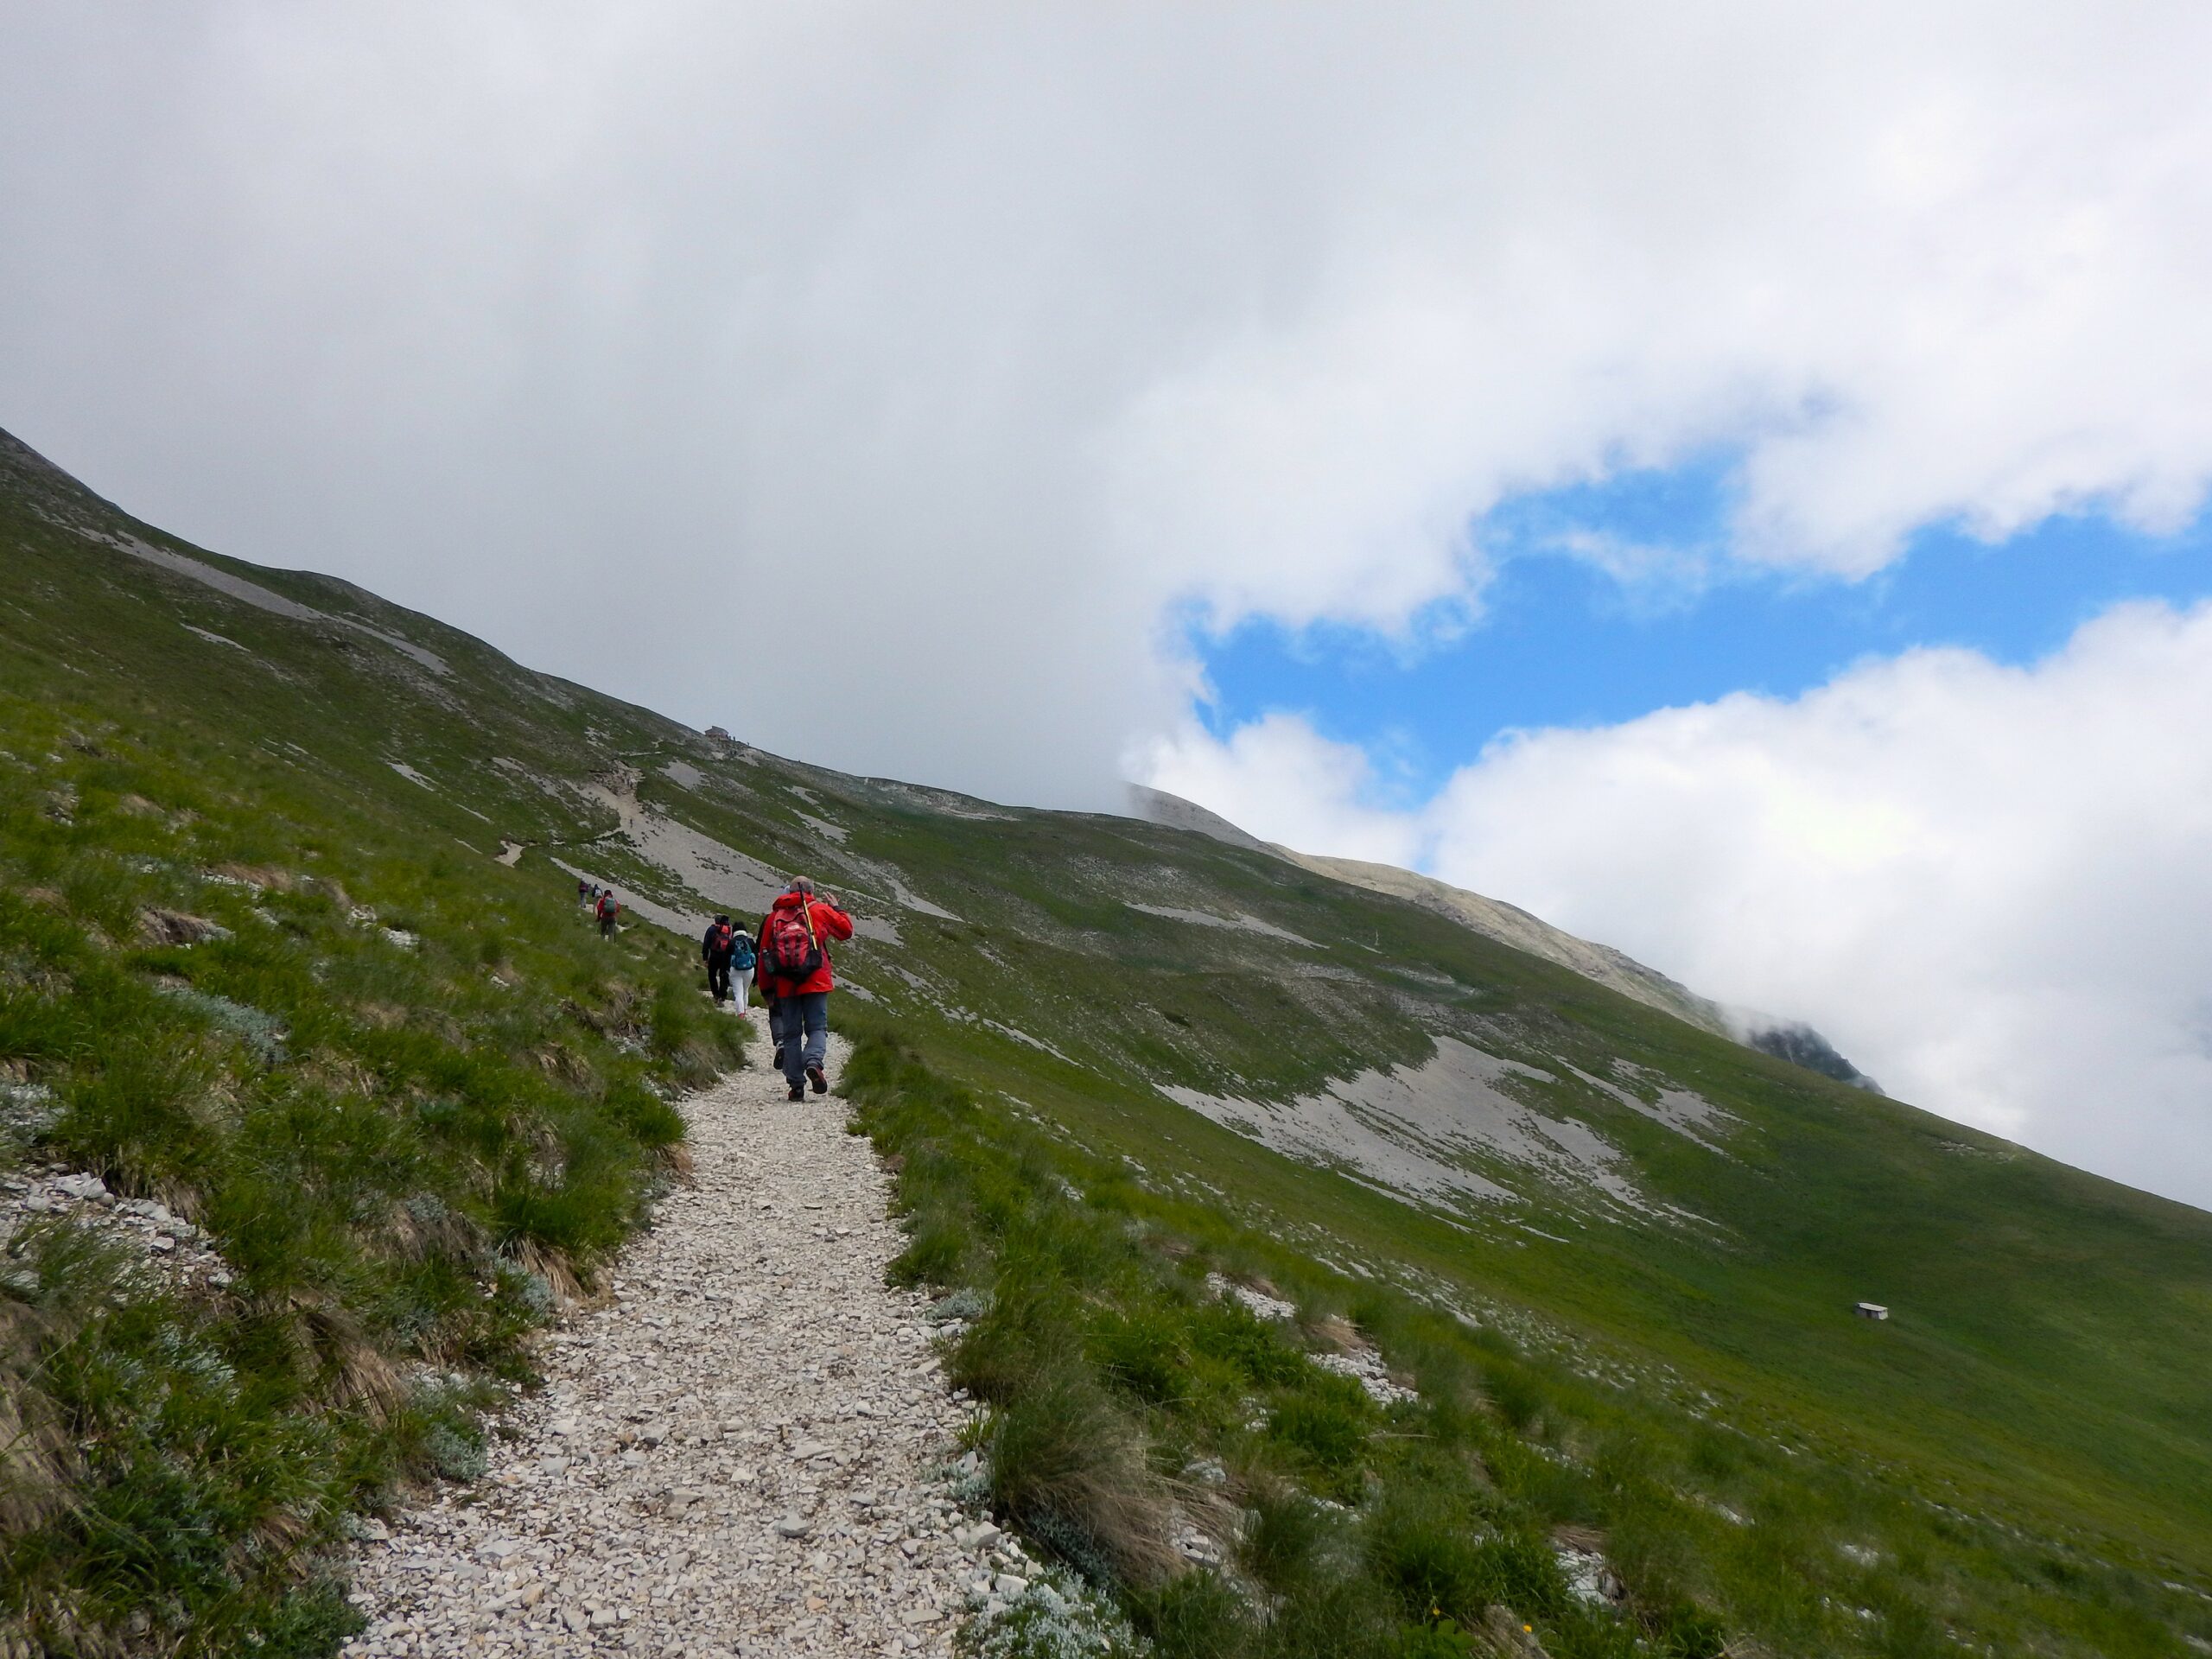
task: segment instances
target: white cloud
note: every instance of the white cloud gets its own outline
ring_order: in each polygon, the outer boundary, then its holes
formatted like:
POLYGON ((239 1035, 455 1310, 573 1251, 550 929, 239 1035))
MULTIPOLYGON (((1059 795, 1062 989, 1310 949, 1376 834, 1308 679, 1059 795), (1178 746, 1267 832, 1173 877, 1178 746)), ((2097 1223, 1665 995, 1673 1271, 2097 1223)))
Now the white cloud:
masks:
POLYGON ((307 9, 239 0, 196 8, 15 6, 0 66, 0 418, 137 509, 246 556, 334 568, 487 633, 530 659, 818 760, 1036 798, 1104 798, 1128 740, 1174 728, 1188 681, 1164 617, 1338 619, 1389 630, 1483 580, 1465 526, 1510 493, 1721 447, 1743 455, 1742 554, 1854 573, 1879 566, 1913 524, 1948 518, 1994 535, 2086 500, 2152 525, 2192 510, 2212 458, 2212 104, 2201 96, 2212 11, 2194 3, 1945 3, 1028 7, 429 4, 307 9), (769 617, 815 613, 832 664, 801 693, 757 685, 740 662, 769 617))
POLYGON ((1370 805, 1377 786, 1376 768, 1363 747, 1324 738, 1299 716, 1275 713, 1236 728, 1224 743, 1194 721, 1130 752, 1128 774, 1161 790, 1201 804, 1242 828, 1286 846, 1401 866, 1414 865, 1421 852, 1421 831, 1413 815, 1370 805))
POLYGON ((1154 775, 1259 834, 1324 853, 1428 845, 1433 873, 1620 948, 1718 999, 1809 1020, 1898 1096, 2142 1186, 2212 1205, 2212 603, 2181 613, 2157 606, 2123 607, 2082 627, 2063 651, 2029 668, 2002 667, 1969 651, 1923 651, 1862 664, 1795 701, 1738 695, 1599 729, 1532 731, 1497 742, 1417 814, 1360 813, 1358 759, 1281 715, 1210 750, 1185 738, 1154 775))

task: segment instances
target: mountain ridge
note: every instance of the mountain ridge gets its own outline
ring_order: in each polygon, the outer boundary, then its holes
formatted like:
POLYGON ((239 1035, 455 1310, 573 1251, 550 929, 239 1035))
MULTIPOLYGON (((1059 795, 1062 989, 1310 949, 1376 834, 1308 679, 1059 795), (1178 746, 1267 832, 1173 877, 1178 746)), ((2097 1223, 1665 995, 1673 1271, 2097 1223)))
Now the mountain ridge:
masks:
MULTIPOLYGON (((206 555, 22 461, 0 444, 0 518, 19 602, 0 612, 9 882, 52 897, 5 906, 10 963, 57 927, 76 931, 73 957, 153 995, 255 1005, 245 955, 262 928, 230 867, 308 893, 315 861, 385 849, 348 896, 435 953, 457 1009, 498 1007, 492 936, 544 930, 547 971, 582 944, 571 866, 686 919, 803 871, 851 899, 868 928, 837 954, 870 1071, 870 1130, 941 1187, 903 1185, 920 1281, 989 1298, 1021 1258, 992 1242, 990 1187, 954 1202, 973 1170, 1035 1168, 1034 1203, 1076 1207, 1095 1240, 1159 1236, 1159 1257, 1294 1287, 1308 1325, 1339 1321, 1412 1367, 1449 1349, 1470 1372, 1487 1468, 1517 1527, 1599 1528, 1648 1636, 1690 1607, 1789 1651, 1896 1650, 1913 1618, 2066 1652, 2175 1652, 2195 1613, 2158 1575, 2212 1587, 2212 1454, 2202 1414, 2212 1219, 1763 1054, 1440 912, 1250 846, 1135 817, 1037 811, 792 762, 530 671, 461 632, 368 596, 345 601, 373 632, 265 609, 120 544, 126 537, 333 614, 334 583, 206 555), (114 894, 143 893, 170 910, 218 916, 232 939, 142 947, 114 894), (236 846, 193 851, 218 812, 237 818, 236 846), (1856 1320, 1859 1300, 1889 1304, 1888 1325, 1856 1320), (1892 1563, 1872 1577, 1844 1543, 1892 1563), (386 634, 444 660, 439 675, 386 634), (1634 1442, 1640 1474, 1605 1448, 1634 1442)), ((1138 1306, 1103 1299, 1075 1340, 1122 1424, 1163 1447, 1192 1435, 1277 1479, 1317 1480, 1369 1525, 1361 1466, 1389 1494, 1420 1487, 1377 1419, 1351 1407, 1337 1475, 1285 1427, 1247 1433, 1200 1348, 1212 1325, 1144 1325, 1193 1290, 1166 1268, 1138 1306)), ((232 1084, 367 1117, 442 1106, 285 1053, 232 1084)), ((105 1099, 66 1053, 0 1052, 21 1083, 73 1101, 105 1099)), ((693 942, 635 928, 603 958, 628 976, 683 974, 693 942)), ((332 899, 296 948, 327 953, 356 937, 332 899)), ((153 1182, 133 1141, 110 1154, 118 1180, 153 1182)), ((10 966, 0 990, 34 998, 44 980, 10 966)), ((690 1003, 655 991, 672 1040, 690 1003)), ((1598 1641, 1562 1611, 1554 1641, 1598 1641)), ((365 998, 347 1031, 391 1017, 365 998)), ((602 1020, 603 989, 567 995, 602 1020)), ((649 1044, 639 1013, 608 1028, 649 1044)), ((1438 1372, 1423 1398, 1459 1398, 1438 1372)))
POLYGON ((1726 1007, 1614 948, 1574 936, 1515 906, 1401 867, 1374 861, 1310 854, 1260 839, 1207 809, 1165 791, 1132 783, 1128 788, 1133 814, 1254 850, 1268 852, 1318 874, 1408 900, 1463 923, 1488 938, 1551 960, 1608 988, 1700 1027, 1856 1087, 1880 1093, 1879 1085, 1845 1058, 1809 1024, 1751 1011, 1726 1007))

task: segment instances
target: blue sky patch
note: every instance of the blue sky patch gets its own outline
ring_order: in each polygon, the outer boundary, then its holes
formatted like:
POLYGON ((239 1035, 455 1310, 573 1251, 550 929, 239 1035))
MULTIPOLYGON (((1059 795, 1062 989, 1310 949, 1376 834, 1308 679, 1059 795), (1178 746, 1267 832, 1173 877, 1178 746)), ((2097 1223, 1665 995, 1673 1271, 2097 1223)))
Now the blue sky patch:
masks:
POLYGON ((1376 758, 1383 805, 1419 802, 1500 732, 1516 727, 1600 726, 1743 690, 1789 697, 1825 683, 1856 661, 1927 645, 1966 645, 2005 664, 2031 663, 2058 647, 2085 621, 2119 601, 2148 598, 2183 604, 2212 595, 2212 513, 2175 537, 2151 537, 2096 515, 2057 518, 1994 546, 1946 526, 1924 530, 1883 573, 1859 582, 1733 565, 1726 556, 1731 467, 1719 460, 1516 499, 1484 521, 1478 539, 1497 566, 1478 621, 1466 629, 1415 630, 1414 646, 1333 624, 1300 630, 1251 622, 1219 639, 1193 639, 1219 699, 1203 714, 1217 736, 1273 710, 1303 712, 1325 736, 1361 743, 1376 758))

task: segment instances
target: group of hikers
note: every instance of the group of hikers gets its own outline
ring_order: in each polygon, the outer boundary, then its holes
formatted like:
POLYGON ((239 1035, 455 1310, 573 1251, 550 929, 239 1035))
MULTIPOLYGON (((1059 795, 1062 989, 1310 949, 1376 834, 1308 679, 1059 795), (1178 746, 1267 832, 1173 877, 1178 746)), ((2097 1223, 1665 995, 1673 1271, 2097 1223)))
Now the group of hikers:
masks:
MULTIPOLYGON (((702 954, 710 993, 718 1007, 734 1001, 740 1017, 747 1017, 756 975, 775 1050, 775 1064, 786 1080, 791 1101, 801 1100, 810 1083, 817 1095, 826 1093, 827 1004, 835 982, 828 944, 853 938, 854 921, 832 897, 817 894, 811 880, 798 876, 775 899, 758 929, 751 936, 739 931, 727 914, 717 915, 702 936, 702 954)), ((613 935, 621 907, 613 888, 578 878, 578 902, 589 906, 603 938, 613 935)))
POLYGON ((817 894, 811 880, 799 876, 775 899, 753 935, 739 932, 728 915, 718 915, 705 931, 701 946, 710 991, 718 1007, 734 997, 741 1017, 745 1017, 755 974, 766 1009, 777 1065, 787 1082, 789 1100, 801 1100, 810 1083, 817 1095, 826 1093, 827 1004, 835 982, 828 944, 853 938, 854 922, 832 897, 817 894))
POLYGON ((579 903, 589 906, 597 922, 602 938, 611 937, 614 931, 621 907, 611 887, 603 888, 580 877, 577 883, 579 903))

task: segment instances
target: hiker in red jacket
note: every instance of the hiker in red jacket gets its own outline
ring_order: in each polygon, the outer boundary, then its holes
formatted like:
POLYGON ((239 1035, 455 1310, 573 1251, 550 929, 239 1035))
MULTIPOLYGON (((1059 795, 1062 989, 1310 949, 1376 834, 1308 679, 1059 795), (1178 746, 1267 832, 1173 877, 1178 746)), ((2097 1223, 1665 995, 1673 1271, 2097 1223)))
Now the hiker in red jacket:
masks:
POLYGON ((853 938, 853 920, 830 896, 816 897, 812 880, 800 876, 774 900, 760 929, 757 943, 759 983, 772 1008, 771 1022, 791 1100, 800 1100, 810 1080, 817 1095, 827 1093, 825 1071, 828 997, 835 984, 828 943, 853 938))
POLYGON ((613 889, 609 888, 601 892, 596 901, 594 912, 602 938, 612 937, 614 932, 620 907, 613 889))

